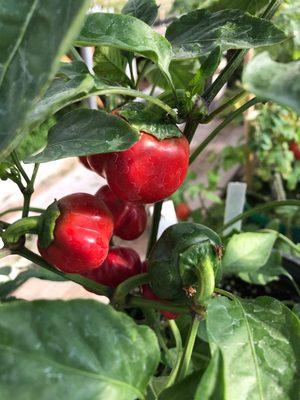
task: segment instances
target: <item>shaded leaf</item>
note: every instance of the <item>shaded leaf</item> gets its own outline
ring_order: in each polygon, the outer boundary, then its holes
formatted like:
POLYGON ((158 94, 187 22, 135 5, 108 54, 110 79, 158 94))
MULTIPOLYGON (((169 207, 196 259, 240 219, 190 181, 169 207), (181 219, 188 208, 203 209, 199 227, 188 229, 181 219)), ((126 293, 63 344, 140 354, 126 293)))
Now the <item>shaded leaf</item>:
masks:
POLYGON ((116 311, 111 307, 92 300, 74 300, 72 301, 43 301, 25 302, 21 301, 2 304, 0 308, 0 326, 1 348, 0 357, 2 373, 0 379, 0 392, 3 400, 36 398, 37 392, 39 400, 58 399, 62 397, 66 400, 88 400, 92 399, 105 400, 129 400, 142 399, 148 382, 155 371, 159 361, 159 349, 155 335, 148 327, 136 325, 127 315, 116 311))
POLYGON ((64 115, 50 131, 46 148, 40 153, 27 159, 26 162, 46 162, 68 157, 105 153, 124 150, 128 148, 136 142, 139 138, 139 133, 126 122, 122 119, 118 117, 99 110, 80 109, 76 109, 64 115))
POLYGON ((286 64, 276 62, 271 59, 268 53, 264 52, 255 57, 246 67, 243 76, 244 87, 248 90, 256 95, 272 101, 281 105, 290 107, 300 114, 300 61, 291 62, 286 64))
POLYGON ((230 239, 226 247, 225 254, 222 263, 222 271, 227 274, 231 273, 236 274, 247 272, 254 272, 256 271, 266 264, 271 254, 272 249, 277 237, 275 232, 266 233, 254 232, 245 232, 247 233, 234 234, 230 239))
POLYGON ((89 2, 78 0, 46 0, 42 2, 34 0, 25 0, 21 2, 17 0, 6 1, 0 0, 0 7, 1 18, 0 25, 1 38, 0 51, 0 111, 1 115, 0 124, 0 152, 4 158, 15 148, 24 132, 22 128, 27 115, 37 98, 42 95, 59 66, 59 58, 65 52, 82 24, 89 2))
POLYGON ((265 285, 270 282, 278 280, 280 275, 284 275, 286 271, 282 266, 282 257, 278 251, 273 251, 271 255, 266 264, 261 267, 257 271, 248 273, 243 273, 239 274, 239 277, 248 283, 260 285, 265 285))
POLYGON ((110 47, 101 46, 96 48, 93 56, 94 66, 93 71, 94 69, 95 74, 102 78, 118 83, 128 85, 130 86, 132 84, 125 72, 125 68, 127 63, 127 59, 121 54, 120 50, 110 47))
POLYGON ((171 45, 163 36, 155 32, 146 24, 142 21, 129 15, 119 14, 94 13, 89 15, 81 32, 75 43, 80 46, 109 46, 139 54, 149 59, 158 65, 161 70, 169 77, 168 71, 172 53, 171 45))
POLYGON ((213 354, 217 351, 221 352, 224 361, 225 387, 226 398, 248 400, 252 399, 271 400, 297 400, 299 391, 299 380, 297 367, 300 354, 299 342, 300 338, 300 326, 299 321, 293 312, 276 299, 265 297, 261 297, 254 300, 241 300, 237 298, 233 301, 220 297, 209 301, 207 311, 207 330, 213 354))
POLYGON ((155 0, 128 0, 126 4, 124 6, 122 10, 122 13, 131 15, 143 21, 149 25, 152 25, 157 17, 158 9, 158 7, 155 0))
POLYGON ((175 58, 188 58, 205 55, 219 46, 224 51, 230 49, 244 49, 253 48, 275 44, 286 40, 286 36, 284 32, 276 27, 269 21, 256 17, 250 15, 239 10, 227 10, 211 13, 207 10, 195 10, 177 19, 168 26, 166 33, 166 37, 171 43, 174 48, 175 54, 175 58))

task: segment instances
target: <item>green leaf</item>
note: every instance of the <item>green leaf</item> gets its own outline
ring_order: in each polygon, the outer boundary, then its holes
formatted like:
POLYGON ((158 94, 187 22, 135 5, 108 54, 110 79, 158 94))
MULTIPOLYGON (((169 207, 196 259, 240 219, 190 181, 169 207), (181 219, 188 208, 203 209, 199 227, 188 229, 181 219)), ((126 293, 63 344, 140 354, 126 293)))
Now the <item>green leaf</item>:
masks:
POLYGON ((39 163, 51 161, 63 158, 92 154, 97 154, 125 150, 135 143, 139 138, 138 132, 122 119, 118 117, 99 110, 80 109, 76 109, 64 115, 50 131, 46 148, 40 153, 25 160, 25 162, 39 162, 39 163))
POLYGON ((118 114, 125 118, 129 122, 131 126, 139 131, 144 131, 154 136, 159 140, 163 140, 167 138, 178 137, 182 137, 182 134, 178 127, 173 123, 165 119, 160 120, 156 120, 157 116, 152 112, 150 108, 139 102, 128 102, 125 106, 118 110, 118 114))
POLYGON ((25 0, 21 2, 17 0, 6 1, 0 0, 0 12, 1 16, 0 27, 1 34, 0 55, 0 153, 4 158, 16 147, 24 133, 22 128, 27 115, 34 105, 36 99, 42 95, 59 66, 59 59, 64 53, 79 30, 84 18, 89 2, 78 0, 46 0, 42 2, 35 0, 25 0))
POLYGON ((219 45, 223 51, 230 49, 244 49, 253 48, 270 45, 284 41, 286 37, 285 33, 276 27, 269 21, 256 17, 250 15, 239 10, 227 10, 211 13, 206 10, 195 10, 177 19, 168 26, 166 33, 166 37, 171 43, 174 48, 175 54, 175 58, 191 58, 209 53, 219 45))
POLYGON ((66 106, 90 96, 101 94, 105 95, 112 94, 120 94, 133 97, 140 97, 154 104, 156 111, 164 115, 168 112, 175 119, 177 114, 158 98, 155 98, 144 93, 124 87, 109 85, 98 77, 90 74, 82 63, 76 62, 74 65, 62 66, 59 72, 60 77, 55 79, 43 98, 28 117, 27 122, 28 129, 34 129, 42 122, 55 113, 66 106))
POLYGON ((224 257, 222 263, 222 271, 227 274, 237 274, 247 272, 255 272, 265 265, 268 260, 277 237, 275 232, 266 233, 254 232, 245 232, 247 233, 234 234, 230 239, 227 245, 224 257))
POLYGON ((270 0, 214 0, 210 1, 211 5, 207 7, 209 10, 214 12, 227 9, 238 9, 249 12, 250 14, 254 14, 262 10, 268 5, 269 1, 270 0))
POLYGON ((18 159, 23 160, 31 155, 35 153, 42 148, 47 145, 47 139, 49 131, 55 124, 57 121, 55 117, 51 117, 43 123, 37 128, 30 132, 21 142, 17 149, 18 159))
MULTIPOLYGON (((72 64, 68 67, 64 66, 59 73, 64 76, 54 80, 42 99, 37 103, 35 107, 28 116, 27 121, 27 126, 31 129, 36 128, 42 122, 62 108, 72 103, 85 97, 95 89, 95 81, 92 75, 85 68, 85 72, 80 73, 78 69, 83 67, 83 63, 72 64)), ((104 83, 102 83, 103 88, 108 86, 104 83)))
POLYGON ((66 400, 132 400, 144 398, 146 387, 159 362, 159 349, 155 335, 148 327, 136 325, 133 320, 123 313, 117 312, 111 307, 92 300, 75 300, 71 301, 42 301, 5 303, 0 306, 0 358, 2 373, 0 379, 1 400, 20 399, 36 399, 45 400, 62 398, 66 400))
POLYGON ((131 86, 132 84, 125 72, 125 68, 127 64, 127 59, 122 55, 120 50, 110 47, 103 46, 99 47, 96 47, 93 58, 94 63, 94 67, 93 69, 96 75, 107 80, 118 83, 131 86))
POLYGON ((149 25, 153 24, 157 17, 158 11, 158 7, 155 0, 128 0, 126 4, 124 6, 121 13, 131 15, 143 21, 149 25))
POLYGON ((224 359, 225 388, 226 398, 248 400, 252 399, 267 400, 297 400, 299 392, 299 381, 297 377, 297 367, 300 354, 300 324, 294 313, 277 300, 267 297, 261 297, 254 300, 241 300, 237 298, 233 301, 223 297, 209 300, 207 310, 207 329, 212 352, 220 351, 224 359))
POLYGON ((119 14, 93 13, 89 15, 81 32, 75 43, 80 46, 109 46, 139 54, 149 59, 159 66, 160 69, 170 78, 168 70, 172 54, 171 44, 161 35, 152 30, 149 26, 142 21, 129 15, 119 14))
POLYGON ((291 62, 286 64, 276 62, 271 59, 268 53, 264 52, 255 57, 246 67, 243 76, 244 88, 258 96, 265 98, 281 105, 290 107, 300 114, 300 61, 291 62))
POLYGON ((273 251, 271 255, 266 264, 254 272, 244 273, 239 274, 240 278, 249 283, 259 285, 265 285, 270 282, 278 280, 280 275, 284 275, 286 272, 282 266, 282 257, 278 251, 273 251))

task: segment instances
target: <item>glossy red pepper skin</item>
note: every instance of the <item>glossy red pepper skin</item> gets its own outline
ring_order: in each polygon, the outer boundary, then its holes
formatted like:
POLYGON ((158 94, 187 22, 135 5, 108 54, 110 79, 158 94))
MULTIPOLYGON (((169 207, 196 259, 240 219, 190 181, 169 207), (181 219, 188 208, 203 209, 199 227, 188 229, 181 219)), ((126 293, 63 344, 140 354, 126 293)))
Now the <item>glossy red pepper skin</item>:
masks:
POLYGON ((55 223, 54 234, 54 239, 48 247, 44 249, 38 242, 38 249, 43 258, 51 264, 63 271, 69 273, 82 273, 99 267, 107 257, 109 245, 113 230, 113 217, 105 204, 97 199, 92 195, 84 193, 77 193, 66 196, 58 201, 58 207, 61 213, 55 223))
POLYGON ((165 139, 161 141, 149 134, 141 132, 140 140, 130 148, 124 151, 112 153, 107 159, 105 167, 105 171, 108 184, 112 191, 120 198, 126 201, 145 204, 157 202, 169 196, 176 191, 183 182, 186 176, 189 160, 189 143, 185 137, 165 139))
POLYGON ((292 151, 294 155, 295 160, 300 160, 300 143, 298 143, 294 141, 289 143, 289 147, 290 151, 292 151))
POLYGON ((110 153, 106 153, 108 154, 98 154, 87 156, 87 161, 90 167, 90 169, 97 173, 99 175, 105 178, 105 168, 106 162, 110 155, 110 153))
POLYGON ((79 159, 79 160, 83 166, 90 170, 92 170, 88 162, 87 157, 88 156, 82 156, 78 157, 79 159))
POLYGON ((177 204, 175 208, 176 213, 178 220, 183 221, 187 220, 191 213, 191 211, 189 207, 186 203, 182 202, 182 203, 177 204))
POLYGON ((145 230, 147 222, 147 216, 145 208, 143 205, 124 201, 116 196, 106 184, 100 188, 94 196, 104 202, 111 212, 113 216, 114 220, 114 234, 124 240, 133 240, 139 237, 145 230))
MULTIPOLYGON (((141 288, 141 292, 144 297, 150 300, 160 301, 167 304, 167 302, 161 299, 153 293, 149 286, 150 285, 142 285, 141 288)), ((180 315, 178 314, 166 311, 161 310, 160 312, 165 318, 169 320, 175 319, 180 315)), ((144 261, 142 264, 142 272, 147 272, 147 268, 148 266, 147 261, 144 261)))
POLYGON ((106 259, 102 265, 98 268, 89 272, 83 275, 88 278, 104 285, 109 286, 114 288, 127 279, 133 276, 141 273, 142 264, 139 256, 136 251, 130 248, 118 246, 110 248, 106 259))

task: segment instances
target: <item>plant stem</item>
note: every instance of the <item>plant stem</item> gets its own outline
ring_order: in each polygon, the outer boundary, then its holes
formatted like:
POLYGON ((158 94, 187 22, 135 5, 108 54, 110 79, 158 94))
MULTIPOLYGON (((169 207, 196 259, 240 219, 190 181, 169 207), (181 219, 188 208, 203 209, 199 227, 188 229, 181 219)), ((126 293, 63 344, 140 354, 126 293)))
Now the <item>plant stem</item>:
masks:
POLYGON ((270 19, 274 16, 276 12, 282 3, 282 0, 272 0, 269 4, 268 6, 262 15, 261 18, 270 19))
POLYGON ((191 142, 192 140, 197 128, 199 124, 199 120, 191 117, 189 119, 188 117, 183 133, 184 135, 191 144, 191 142))
POLYGON ((231 300, 235 300, 236 296, 229 292, 219 288, 215 288, 214 292, 215 290, 215 294, 216 293, 223 295, 231 299, 231 300))
MULTIPOLYGON (((20 211, 23 211, 23 207, 15 207, 6 210, 1 213, 0 214, 0 218, 9 213, 20 211)), ((42 213, 44 210, 45 209, 35 207, 31 207, 30 206, 29 211, 38 213, 42 213)))
POLYGON ((112 301, 116 308, 120 308, 123 304, 125 301, 126 296, 135 288, 141 285, 145 284, 149 282, 149 275, 146 273, 142 273, 144 274, 139 274, 129 278, 120 284, 118 286, 114 292, 113 296, 112 301))
POLYGON ((232 105, 234 105, 237 101, 241 99, 247 94, 245 90, 242 90, 234 96, 225 103, 219 107, 210 114, 204 118, 204 119, 200 122, 204 124, 209 122, 213 120, 216 116, 225 110, 232 105))
POLYGON ((159 301, 151 300, 142 297, 134 296, 128 296, 128 300, 126 302, 125 307, 152 308, 159 310, 166 311, 168 311, 181 314, 188 314, 192 311, 186 306, 178 305, 171 303, 163 303, 159 301))
POLYGON ((278 239, 282 241, 282 242, 287 244, 290 248, 294 250, 295 252, 300 254, 300 247, 297 246, 294 242, 284 235, 279 232, 276 231, 271 229, 263 229, 259 231, 261 232, 265 232, 274 233, 277 235, 278 239))
POLYGON ((37 216, 30 216, 32 217, 27 217, 20 219, 16 221, 12 224, 8 226, 6 230, 1 234, 3 240, 7 246, 17 244, 22 236, 23 236, 28 233, 36 234, 38 233, 39 221, 39 217, 37 216))
POLYGON ((190 329, 189 330, 187 339, 182 356, 180 362, 177 375, 175 381, 178 382, 185 378, 187 374, 189 368, 191 357, 193 350, 197 334, 200 321, 199 317, 196 315, 194 315, 190 325, 190 329))
POLYGON ((203 99, 209 104, 210 104, 222 88, 227 82, 242 62, 248 50, 237 50, 217 78, 209 88, 205 91, 203 95, 203 99))
POLYGON ((27 174, 23 168, 16 152, 17 151, 13 151, 11 154, 12 159, 15 165, 19 171, 26 182, 27 184, 31 181, 30 180, 27 174))
POLYGON ((238 221, 246 218, 258 212, 283 206, 293 206, 300 207, 300 200, 296 200, 290 199, 292 200, 278 201, 272 201, 265 204, 260 205, 250 210, 244 212, 235 217, 226 223, 222 228, 221 232, 223 232, 227 228, 233 224, 238 221))
POLYGON ((254 98, 253 98, 238 109, 227 116, 222 123, 213 130, 209 135, 196 149, 192 154, 190 158, 190 166, 198 156, 215 137, 230 123, 239 115, 249 108, 258 103, 263 101, 262 99, 254 98))
POLYGON ((109 297, 112 293, 112 289, 108 287, 86 278, 82 276, 77 274, 73 274, 65 273, 57 269, 47 262, 41 257, 27 248, 23 247, 24 248, 14 250, 13 253, 25 258, 34 263, 58 275, 63 277, 67 280, 72 281, 81 285, 87 289, 97 294, 109 297))
POLYGON ((29 182, 28 182, 24 192, 23 193, 24 201, 22 215, 23 218, 27 217, 29 213, 31 197, 34 191, 34 184, 37 174, 39 168, 39 164, 37 162, 34 166, 33 172, 29 182))
POLYGON ((174 320, 168 320, 168 323, 173 336, 175 340, 177 355, 177 357, 174 368, 173 368, 166 385, 166 388, 171 386, 174 384, 176 377, 179 368, 182 355, 182 341, 180 332, 174 320))
POLYGON ((163 201, 161 201, 156 203, 155 202, 153 214, 152 221, 151 231, 147 249, 146 257, 148 257, 152 249, 156 242, 159 225, 160 220, 161 216, 161 212, 163 203, 163 201))
POLYGON ((144 63, 144 64, 138 76, 138 78, 135 85, 135 88, 138 89, 140 84, 142 81, 146 70, 149 64, 149 62, 147 59, 144 63))
POLYGON ((73 45, 70 50, 70 52, 74 58, 75 60, 79 61, 84 62, 84 61, 81 56, 75 48, 73 45))

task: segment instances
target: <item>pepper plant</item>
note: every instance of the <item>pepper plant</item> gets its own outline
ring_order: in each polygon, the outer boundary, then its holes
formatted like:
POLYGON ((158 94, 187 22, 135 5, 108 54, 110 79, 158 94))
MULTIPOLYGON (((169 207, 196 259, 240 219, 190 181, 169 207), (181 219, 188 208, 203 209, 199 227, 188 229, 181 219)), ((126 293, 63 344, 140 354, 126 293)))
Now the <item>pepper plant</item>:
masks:
MULTIPOLYGON (((5 222, 2 217, 13 210, 1 210, 0 233, 3 244, 0 256, 19 255, 34 264, 15 278, 0 285, 0 398, 4 400, 51 399, 97 399, 101 400, 168 399, 261 399, 299 399, 298 365, 300 332, 297 310, 272 297, 242 298, 222 288, 222 277, 227 274, 248 274, 249 278, 273 274, 279 252, 278 243, 284 243, 292 254, 299 255, 299 246, 272 229, 254 232, 229 232, 225 229, 247 216, 249 212, 236 216, 217 232, 198 223, 183 222, 170 226, 159 239, 157 235, 163 201, 177 190, 185 179, 189 166, 215 137, 237 117, 255 104, 274 101, 300 112, 300 61, 283 64, 273 61, 267 53, 260 53, 246 68, 240 93, 218 108, 214 100, 243 61, 248 49, 283 44, 289 37, 272 22, 273 15, 280 12, 281 0, 248 1, 220 0, 204 2, 207 8, 192 10, 169 23, 164 37, 152 27, 157 15, 158 7, 154 0, 128 0, 121 13, 87 13, 90 2, 86 0, 0 1, 1 60, 0 69, 0 178, 13 180, 24 197, 20 218, 12 223, 5 222), (95 196, 78 191, 60 199, 50 199, 47 210, 31 208, 31 198, 40 163, 58 160, 67 157, 78 157, 91 171, 107 178, 107 189, 95 188, 95 196), (14 289, 32 276, 44 279, 75 281, 93 293, 109 297, 109 306, 93 300, 53 301, 23 301, 10 296, 14 289), (146 259, 142 260, 133 249, 113 246, 111 239, 113 234, 130 239, 138 237, 145 228, 145 207, 149 203, 155 203, 146 259), (191 154, 189 144, 202 126, 221 114, 226 114, 222 121, 191 154), (80 47, 95 47, 93 71, 89 70, 81 56, 80 47), (89 109, 81 100, 98 95, 98 109, 89 109), (223 53, 233 49, 231 57, 224 69, 219 68, 223 53), (34 251, 28 247, 28 233, 37 239, 38 249, 34 251), (23 163, 32 165, 32 175, 25 173, 23 163), (232 113, 231 106, 242 99, 242 105, 232 113), (67 55, 71 63, 59 63, 62 55, 67 55), (155 95, 155 85, 162 88, 160 95, 155 95), (137 77, 132 69, 137 64, 137 77), (150 92, 142 89, 150 84, 150 92)), ((260 204, 259 209, 300 205, 297 199, 260 204)))

